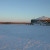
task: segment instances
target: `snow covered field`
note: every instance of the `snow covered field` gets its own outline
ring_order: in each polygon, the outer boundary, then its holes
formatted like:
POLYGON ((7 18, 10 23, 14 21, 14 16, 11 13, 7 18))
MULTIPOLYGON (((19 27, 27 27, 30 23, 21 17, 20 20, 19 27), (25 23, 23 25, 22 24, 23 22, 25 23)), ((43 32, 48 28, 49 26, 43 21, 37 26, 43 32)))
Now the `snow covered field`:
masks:
POLYGON ((50 26, 44 26, 30 25, 18 25, 14 24, 16 25, 12 24, 6 24, 8 25, 4 24, 0 24, 0 50, 50 50, 50 26))

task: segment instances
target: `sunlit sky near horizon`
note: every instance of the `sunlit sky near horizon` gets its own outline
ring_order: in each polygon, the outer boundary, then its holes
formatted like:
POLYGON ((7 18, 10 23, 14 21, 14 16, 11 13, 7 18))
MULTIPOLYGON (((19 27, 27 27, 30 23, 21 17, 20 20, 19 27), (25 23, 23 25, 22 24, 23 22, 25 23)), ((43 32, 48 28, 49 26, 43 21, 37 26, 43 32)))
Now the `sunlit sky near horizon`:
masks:
POLYGON ((50 0, 0 0, 0 21, 4 21, 15 22, 30 22, 31 19, 36 18, 43 16, 50 17, 50 0))

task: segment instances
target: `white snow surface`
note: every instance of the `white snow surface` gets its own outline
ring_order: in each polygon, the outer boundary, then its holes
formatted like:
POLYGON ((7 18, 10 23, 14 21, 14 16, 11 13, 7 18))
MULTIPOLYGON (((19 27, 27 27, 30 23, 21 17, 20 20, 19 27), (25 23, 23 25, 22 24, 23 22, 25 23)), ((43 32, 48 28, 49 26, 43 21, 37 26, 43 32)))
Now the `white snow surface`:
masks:
POLYGON ((23 24, 19 25, 14 24, 16 25, 12 24, 0 24, 0 50, 50 50, 50 26, 44 26, 30 25, 21 25, 23 24))

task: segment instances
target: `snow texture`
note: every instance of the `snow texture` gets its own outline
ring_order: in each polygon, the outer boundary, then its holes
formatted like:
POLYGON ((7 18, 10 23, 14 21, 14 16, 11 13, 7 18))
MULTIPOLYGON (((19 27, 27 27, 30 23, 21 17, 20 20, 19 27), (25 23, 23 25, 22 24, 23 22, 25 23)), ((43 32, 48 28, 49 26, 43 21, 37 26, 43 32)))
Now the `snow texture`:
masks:
POLYGON ((4 24, 2 25, 1 23, 0 25, 0 50, 50 50, 50 26, 44 26, 30 25, 22 25, 21 23, 21 25, 7 24, 8 25, 4 24))

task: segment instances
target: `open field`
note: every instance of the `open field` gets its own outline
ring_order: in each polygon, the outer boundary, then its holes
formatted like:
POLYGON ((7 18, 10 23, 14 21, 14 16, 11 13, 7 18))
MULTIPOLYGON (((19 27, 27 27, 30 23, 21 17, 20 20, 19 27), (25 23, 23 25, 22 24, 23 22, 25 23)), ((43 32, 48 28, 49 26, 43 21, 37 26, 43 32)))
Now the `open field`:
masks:
POLYGON ((30 25, 26 25, 20 24, 22 25, 17 24, 19 25, 15 24, 9 24, 11 25, 6 24, 8 25, 4 24, 0 24, 0 50, 50 50, 50 26, 40 26, 30 25))

